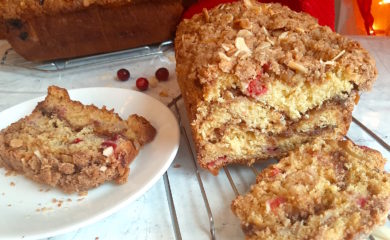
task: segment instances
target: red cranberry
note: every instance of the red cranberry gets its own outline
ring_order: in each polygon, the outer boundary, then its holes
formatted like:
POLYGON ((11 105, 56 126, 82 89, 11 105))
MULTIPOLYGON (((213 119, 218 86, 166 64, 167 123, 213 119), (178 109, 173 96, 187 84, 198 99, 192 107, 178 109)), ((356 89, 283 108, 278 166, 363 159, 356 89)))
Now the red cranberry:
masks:
POLYGON ((359 198, 357 200, 358 205, 362 208, 364 208, 367 202, 367 199, 363 197, 359 198))
POLYGON ((169 77, 169 72, 167 68, 160 68, 156 71, 155 75, 156 77, 159 81, 167 81, 169 77))
POLYGON ((255 79, 251 81, 250 82, 248 86, 248 91, 251 96, 258 96, 266 93, 267 91, 267 87, 260 81, 256 79, 255 79))
POLYGON ((101 146, 104 147, 111 147, 115 150, 117 146, 117 144, 113 142, 109 141, 106 141, 102 142, 101 146))
POLYGON ((269 176, 272 177, 273 177, 279 174, 280 173, 280 169, 276 167, 272 167, 272 168, 269 173, 269 176))
POLYGON ((144 91, 148 89, 149 83, 147 79, 145 78, 138 78, 136 81, 136 86, 140 91, 144 91))
POLYGON ((71 142, 74 144, 80 143, 78 142, 84 141, 82 139, 78 138, 75 139, 71 142))
POLYGON ((268 63, 266 63, 262 65, 262 71, 265 73, 269 71, 270 69, 270 64, 268 63))
POLYGON ((286 202, 286 199, 282 197, 277 197, 277 198, 270 200, 269 199, 269 204, 272 211, 275 211, 276 209, 277 208, 282 204, 286 202))
POLYGON ((123 69, 119 69, 117 72, 117 76, 118 80, 123 81, 127 81, 130 77, 130 73, 127 69, 121 68, 123 69))

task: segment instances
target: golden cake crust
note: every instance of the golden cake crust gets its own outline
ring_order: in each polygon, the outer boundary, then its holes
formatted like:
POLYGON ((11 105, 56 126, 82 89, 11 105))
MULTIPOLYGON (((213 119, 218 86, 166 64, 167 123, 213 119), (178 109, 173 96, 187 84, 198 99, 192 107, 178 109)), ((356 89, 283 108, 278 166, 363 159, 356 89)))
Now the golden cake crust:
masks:
MULTIPOLYGON (((36 16, 45 14, 50 15, 77 11, 85 9, 89 7, 96 6, 102 6, 106 7, 115 6, 120 6, 126 4, 132 3, 132 4, 145 2, 145 0, 70 0, 72 1, 66 0, 0 0, 0 18, 9 19, 32 16, 36 16)), ((148 2, 167 2, 173 0, 148 0, 148 2)))
POLYGON ((0 39, 6 39, 17 53, 29 61, 45 61, 59 59, 65 59, 123 50, 147 45, 158 44, 173 38, 183 10, 182 0, 47 0, 0 0, 0 39))
POLYGON ((143 145, 153 140, 157 130, 145 119, 137 115, 130 115, 127 121, 122 120, 113 110, 100 109, 92 105, 84 105, 79 102, 70 100, 68 93, 65 89, 52 86, 48 90, 48 94, 44 101, 40 102, 31 114, 4 129, 0 133, 0 166, 4 167, 9 170, 15 171, 37 182, 60 188, 67 193, 84 191, 98 186, 107 181, 114 181, 120 184, 126 182, 129 172, 129 165, 136 156, 143 145))
POLYGON ((261 172, 257 178, 257 183, 252 186, 249 193, 234 200, 232 204, 232 210, 240 218, 243 230, 248 239, 356 239, 362 236, 367 236, 378 224, 383 224, 390 209, 390 174, 384 172, 383 168, 386 161, 379 152, 368 148, 355 145, 350 141, 317 140, 312 143, 302 146, 277 164, 268 167, 261 172))

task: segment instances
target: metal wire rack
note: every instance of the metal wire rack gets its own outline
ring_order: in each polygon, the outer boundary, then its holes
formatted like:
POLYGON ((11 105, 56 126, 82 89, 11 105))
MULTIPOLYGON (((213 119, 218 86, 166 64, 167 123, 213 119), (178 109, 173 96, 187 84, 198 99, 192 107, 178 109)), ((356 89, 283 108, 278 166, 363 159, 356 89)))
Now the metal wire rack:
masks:
MULTIPOLYGON (((208 217, 209 225, 210 239, 215 240, 216 238, 216 232, 214 219, 212 211, 205 189, 200 173, 200 169, 197 163, 193 149, 191 147, 189 134, 187 132, 183 124, 181 113, 179 110, 178 102, 182 100, 181 94, 179 96, 173 99, 168 105, 175 114, 179 123, 181 133, 185 138, 185 142, 191 155, 192 160, 194 169, 199 186, 207 213, 208 217)), ((182 238, 178 222, 178 218, 176 213, 175 204, 173 200, 172 193, 169 180, 168 171, 164 175, 164 182, 173 225, 175 235, 177 240, 181 240, 182 238)), ((385 149, 390 153, 390 145, 388 144, 362 123, 353 117, 352 121, 363 130, 368 134, 376 141, 385 149)), ((240 194, 234 181, 231 175, 229 168, 225 166, 223 169, 233 191, 236 196, 240 194)), ((259 170, 253 166, 249 167, 255 176, 259 175, 259 170)), ((373 240, 377 239, 373 235, 369 235, 368 239, 373 240)), ((388 216, 388 220, 390 220, 390 213, 388 216)), ((350 140, 350 138, 346 136, 345 138, 350 140)))
POLYGON ((84 70, 89 67, 97 67, 108 64, 119 63, 131 60, 163 54, 167 49, 172 48, 173 44, 172 41, 167 41, 159 44, 130 49, 114 52, 70 59, 66 59, 44 62, 35 62, 27 61, 14 51, 12 47, 7 48, 3 53, 0 62, 0 66, 11 69, 16 69, 22 72, 25 71, 28 73, 41 73, 46 75, 51 74, 56 74, 67 71, 74 71, 80 69, 84 70))

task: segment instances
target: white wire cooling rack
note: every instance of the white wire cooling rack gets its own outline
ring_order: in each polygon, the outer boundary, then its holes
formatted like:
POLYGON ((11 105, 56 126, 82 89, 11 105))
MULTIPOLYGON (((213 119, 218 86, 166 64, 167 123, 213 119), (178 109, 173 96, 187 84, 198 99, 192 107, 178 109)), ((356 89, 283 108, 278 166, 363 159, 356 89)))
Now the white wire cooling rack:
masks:
MULTIPOLYGON (((213 212, 209 202, 200 172, 200 169, 198 165, 195 157, 195 153, 191 146, 191 142, 189 134, 184 126, 182 114, 182 111, 179 110, 178 102, 182 100, 181 95, 172 100, 168 105, 172 110, 175 114, 179 123, 181 132, 185 138, 185 142, 188 149, 191 154, 191 158, 193 163, 193 166, 199 186, 207 213, 209 225, 210 239, 215 240, 216 238, 216 234, 215 221, 213 216, 213 212)), ((164 175, 164 180, 165 188, 170 210, 175 235, 177 240, 181 240, 182 238, 178 221, 178 217, 176 213, 175 204, 173 200, 172 193, 169 180, 168 171, 164 175)), ((387 151, 390 152, 390 147, 387 143, 368 128, 362 123, 353 117, 352 120, 355 124, 368 134, 387 151)), ((232 177, 229 168, 225 166, 223 169, 233 191, 236 196, 240 195, 235 182, 232 177)), ((249 167, 256 177, 259 173, 260 169, 253 166, 249 167)), ((368 235, 370 240, 376 240, 377 238, 372 235, 368 235)), ((346 137, 347 139, 351 140, 347 135, 346 137)), ((388 219, 390 220, 390 215, 388 215, 388 219)), ((221 174, 220 175, 215 177, 219 177, 221 174)))

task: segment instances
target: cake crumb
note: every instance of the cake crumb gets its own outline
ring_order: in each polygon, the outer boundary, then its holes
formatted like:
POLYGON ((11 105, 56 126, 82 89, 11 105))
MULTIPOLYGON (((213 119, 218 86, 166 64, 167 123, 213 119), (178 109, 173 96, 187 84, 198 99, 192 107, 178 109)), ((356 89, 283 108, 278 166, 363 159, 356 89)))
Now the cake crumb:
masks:
POLYGON ((8 207, 11 207, 13 205, 9 204, 8 203, 8 207))
POLYGON ((53 198, 52 201, 52 203, 57 203, 57 199, 55 198, 53 198))
POLYGON ((95 240, 99 240, 99 237, 95 237, 95 240))
POLYGON ((182 166, 179 164, 174 164, 174 166, 172 167, 176 168, 180 168, 182 166))
POLYGON ((41 188, 40 190, 39 188, 39 192, 43 192, 45 190, 41 188))
POLYGON ((38 208, 37 207, 36 212, 44 212, 51 211, 54 209, 50 207, 41 207, 43 208, 38 208))
POLYGON ((165 90, 161 90, 163 91, 160 91, 159 95, 162 97, 169 97, 169 95, 165 90))
POLYGON ((68 197, 67 202, 72 202, 72 200, 73 199, 69 198, 68 197))
POLYGON ((4 196, 5 194, 3 191, 1 195, 4 196))
POLYGON ((81 201, 84 200, 84 198, 80 198, 76 200, 79 202, 81 201))
POLYGON ((10 182, 10 186, 13 187, 15 186, 15 183, 14 182, 10 182))
POLYGON ((84 192, 80 192, 79 191, 78 196, 87 196, 88 194, 88 192, 86 191, 82 191, 84 192))
POLYGON ((48 188, 43 191, 48 192, 50 191, 50 188, 48 188))

